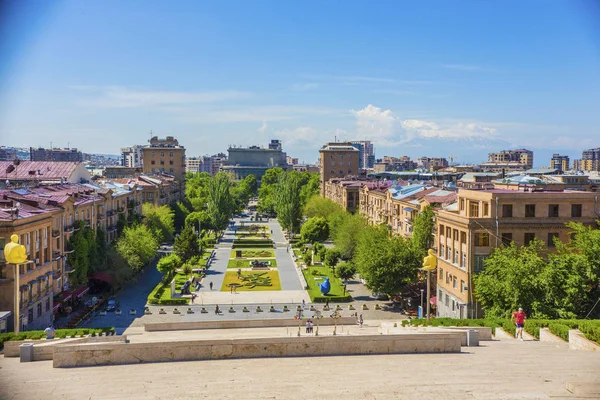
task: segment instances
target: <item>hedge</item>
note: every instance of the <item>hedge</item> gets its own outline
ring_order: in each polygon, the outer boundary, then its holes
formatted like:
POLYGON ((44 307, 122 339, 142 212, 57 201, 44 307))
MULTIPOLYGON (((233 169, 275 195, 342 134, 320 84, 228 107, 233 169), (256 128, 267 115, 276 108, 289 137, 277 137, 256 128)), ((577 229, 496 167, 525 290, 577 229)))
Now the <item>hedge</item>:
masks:
MULTIPOLYGON (((98 335, 102 333, 107 333, 114 334, 116 328, 112 327, 107 327, 103 328, 87 328, 65 329, 55 329, 55 338, 64 338, 67 336, 75 337, 73 336, 94 335, 98 335)), ((9 341, 37 340, 45 338, 46 334, 41 330, 33 330, 31 331, 26 331, 16 334, 12 332, 0 334, 0 346, 3 346, 4 342, 9 341)))
POLYGON ((249 243, 235 243, 235 241, 232 247, 233 249, 240 248, 273 248, 273 243, 271 242, 267 242, 259 244, 249 243))

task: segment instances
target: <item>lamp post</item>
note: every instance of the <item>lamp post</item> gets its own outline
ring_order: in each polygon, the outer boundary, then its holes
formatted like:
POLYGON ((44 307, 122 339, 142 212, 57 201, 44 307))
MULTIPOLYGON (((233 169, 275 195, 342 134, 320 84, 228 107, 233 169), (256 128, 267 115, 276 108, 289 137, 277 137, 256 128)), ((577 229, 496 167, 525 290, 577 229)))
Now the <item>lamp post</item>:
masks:
POLYGON ((422 314, 424 310, 424 306, 423 299, 424 289, 420 289, 421 296, 420 301, 420 303, 422 314))

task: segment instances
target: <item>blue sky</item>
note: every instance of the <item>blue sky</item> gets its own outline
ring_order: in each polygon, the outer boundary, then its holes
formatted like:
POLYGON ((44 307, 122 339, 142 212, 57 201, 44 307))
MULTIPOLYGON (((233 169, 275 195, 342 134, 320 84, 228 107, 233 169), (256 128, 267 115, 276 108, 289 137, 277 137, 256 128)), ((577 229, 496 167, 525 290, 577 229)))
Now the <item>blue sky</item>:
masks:
POLYGON ((147 142, 151 131, 160 136, 175 135, 193 156, 225 151, 229 145, 266 144, 270 138, 281 138, 287 153, 313 163, 323 142, 335 139, 367 139, 375 142, 376 155, 443 156, 454 154, 461 163, 485 161, 488 152, 524 146, 536 151, 535 165, 546 165, 552 151, 580 158, 581 149, 600 146, 600 6, 594 1, 438 1, 420 2, 398 1, 158 1, 9 1, 0 2, 0 144, 19 146, 72 146, 90 152, 118 154, 120 147, 147 142))

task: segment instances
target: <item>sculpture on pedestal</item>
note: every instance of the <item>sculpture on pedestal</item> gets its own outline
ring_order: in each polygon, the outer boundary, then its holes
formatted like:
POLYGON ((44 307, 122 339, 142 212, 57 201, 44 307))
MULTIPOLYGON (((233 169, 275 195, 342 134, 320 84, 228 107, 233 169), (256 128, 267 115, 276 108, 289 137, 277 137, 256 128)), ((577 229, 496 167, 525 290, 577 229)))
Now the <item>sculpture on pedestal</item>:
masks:
POLYGON ((11 237, 11 242, 5 245, 4 252, 5 259, 8 263, 15 264, 21 264, 27 261, 26 247, 20 244, 19 243, 19 236, 14 233, 11 237))
POLYGON ((328 277, 326 277, 324 282, 320 284, 319 285, 320 290, 323 295, 327 295, 330 291, 331 289, 331 285, 328 277))

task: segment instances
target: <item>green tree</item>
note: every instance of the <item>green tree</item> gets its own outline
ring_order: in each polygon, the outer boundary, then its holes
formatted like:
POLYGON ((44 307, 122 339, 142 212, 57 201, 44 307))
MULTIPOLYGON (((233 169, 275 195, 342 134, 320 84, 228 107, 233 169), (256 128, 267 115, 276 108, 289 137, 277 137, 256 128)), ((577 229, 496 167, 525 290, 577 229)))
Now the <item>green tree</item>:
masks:
POLYGON ((313 217, 319 217, 323 218, 327 220, 335 213, 339 212, 344 213, 342 207, 336 203, 326 198, 324 198, 318 195, 313 195, 307 202, 304 208, 304 215, 310 218, 313 217))
POLYGON ((368 226, 361 231, 353 261, 361 275, 366 281, 367 287, 373 291, 389 294, 399 293, 404 286, 417 280, 417 272, 421 262, 409 240, 403 237, 395 236, 389 239, 387 229, 383 226, 368 226))
POLYGON ((543 242, 536 240, 527 245, 518 247, 513 243, 509 246, 498 248, 484 261, 485 269, 475 277, 475 295, 485 311, 486 316, 503 318, 510 317, 511 313, 519 307, 523 307, 532 317, 543 317, 548 315, 548 310, 544 299, 545 295, 543 286, 540 278, 546 266, 546 261, 539 255, 543 247, 543 242))
POLYGON ((259 212, 264 213, 271 214, 275 213, 275 187, 279 181, 279 177, 286 173, 282 168, 277 167, 275 168, 271 168, 266 171, 261 180, 260 188, 258 190, 258 194, 259 200, 257 208, 259 212))
POLYGON ((173 240, 173 235, 175 231, 174 224, 174 213, 169 206, 166 205, 158 207, 150 203, 144 203, 142 206, 142 214, 144 218, 143 222, 153 233, 156 237, 158 242, 169 241, 169 242, 173 240))
POLYGON ((185 224, 187 218, 191 211, 190 209, 191 205, 187 199, 182 202, 172 202, 170 206, 174 216, 174 227, 177 232, 181 230, 185 224))
POLYGON ((127 263, 133 271, 139 271, 156 256, 159 244, 153 232, 145 225, 136 225, 124 229, 122 236, 118 239, 116 247, 119 254, 127 263))
POLYGON ((412 242, 417 252, 423 257, 426 255, 428 250, 432 247, 433 241, 433 229, 435 225, 435 214, 429 205, 424 210, 419 213, 416 218, 414 224, 412 238, 412 242))
POLYGON ((188 225, 176 236, 173 248, 175 252, 181 259, 183 263, 187 263, 191 259, 196 256, 201 256, 202 252, 201 247, 201 243, 196 234, 190 225, 188 225))
POLYGON ((240 212, 245 208, 250 198, 256 193, 257 187, 257 182, 256 178, 252 173, 245 178, 234 185, 231 190, 234 199, 235 205, 235 211, 240 212))
POLYGON ((97 253, 98 263, 96 267, 92 266, 93 272, 104 270, 108 268, 107 258, 108 248, 106 241, 106 233, 101 227, 97 227, 95 235, 95 240, 96 244, 95 245, 97 253))
POLYGON ((117 236, 121 235, 121 234, 126 226, 127 226, 127 223, 125 215, 122 213, 121 212, 118 216, 117 225, 116 223, 117 232, 117 236))
POLYGON ((298 194, 301 188, 301 176, 295 171, 281 175, 275 189, 275 210, 277 214, 277 218, 282 227, 290 233, 296 233, 300 227, 300 220, 302 216, 302 205, 298 194))
POLYGON ((75 223, 75 231, 72 233, 67 245, 67 250, 73 250, 73 252, 67 255, 67 264, 72 272, 70 273, 69 278, 70 282, 75 285, 80 285, 88 282, 88 274, 90 270, 89 243, 83 230, 84 226, 83 222, 79 221, 75 223))
POLYGON ((349 262, 343 262, 341 263, 335 267, 335 272, 336 276, 343 280, 348 280, 352 278, 353 278, 357 271, 355 266, 353 263, 349 262))
POLYGON ((220 172, 211 179, 208 186, 208 190, 207 213, 210 218, 212 226, 218 236, 227 228, 230 219, 233 213, 234 207, 234 202, 230 190, 230 178, 226 173, 220 172))
POLYGON ((157 270, 163 275, 163 281, 166 282, 170 281, 175 272, 176 269, 181 267, 182 263, 180 257, 176 254, 170 254, 165 256, 164 256, 158 260, 157 266, 157 270))
POLYGON ((193 269, 191 264, 189 263, 185 263, 184 265, 183 263, 182 270, 183 274, 190 277, 192 276, 192 273, 193 269))
POLYGON ((320 192, 320 175, 317 173, 302 172, 303 181, 302 188, 300 192, 300 200, 303 207, 308 203, 309 199, 311 199, 315 196, 318 196, 320 192))
POLYGON ((342 259, 347 260, 352 259, 358 242, 359 235, 367 226, 363 217, 359 215, 353 214, 343 213, 343 216, 340 220, 339 224, 334 227, 335 231, 333 239, 337 249, 339 250, 342 259))
POLYGON ((187 207, 192 211, 199 211, 206 210, 209 195, 209 191, 208 187, 210 182, 212 179, 208 173, 205 172, 201 173, 186 173, 186 198, 192 207, 187 207))
POLYGON ((324 218, 320 217, 314 217, 309 219, 303 223, 300 231, 302 240, 305 242, 310 243, 320 242, 325 240, 328 238, 329 230, 327 222, 324 218))
POLYGON ((331 249, 327 249, 325 254, 324 261, 327 266, 332 267, 336 266, 339 260, 341 255, 339 250, 336 248, 329 248, 331 249))

